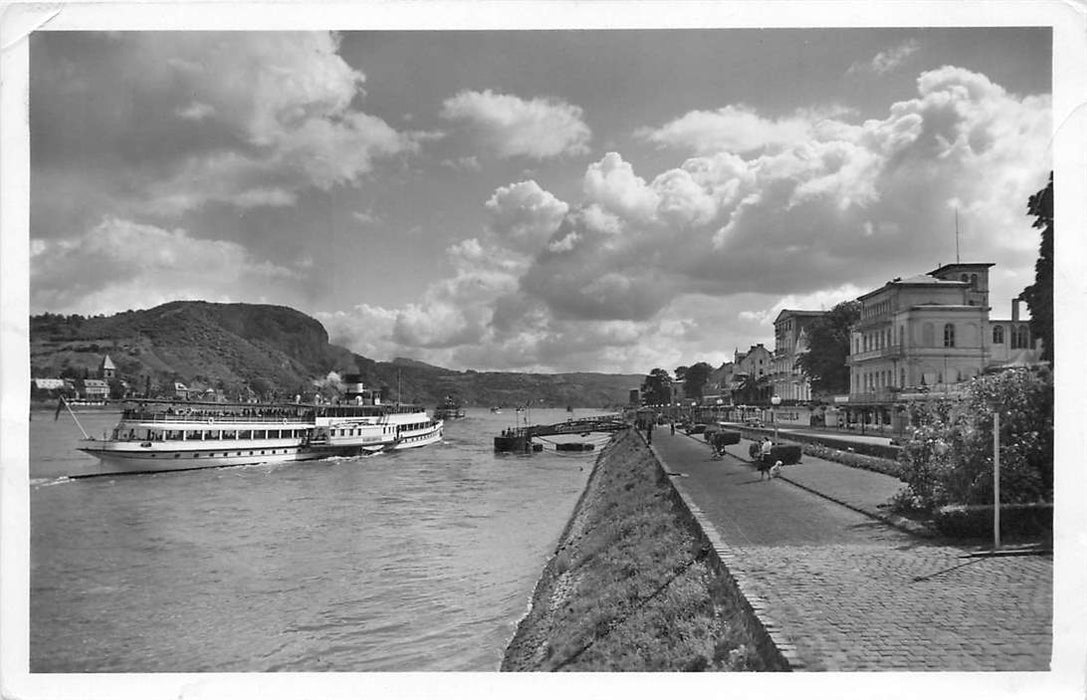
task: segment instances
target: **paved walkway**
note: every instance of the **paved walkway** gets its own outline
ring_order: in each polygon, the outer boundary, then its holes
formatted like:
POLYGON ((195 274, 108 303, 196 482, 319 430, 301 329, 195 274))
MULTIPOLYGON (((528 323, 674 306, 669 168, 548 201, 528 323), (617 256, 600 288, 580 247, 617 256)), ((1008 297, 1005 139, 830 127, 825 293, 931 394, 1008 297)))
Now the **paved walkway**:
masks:
POLYGON ((867 516, 884 514, 877 508, 902 486, 895 478, 805 456, 801 464, 784 467, 783 478, 765 482, 746 460, 747 442, 730 447, 730 456, 713 461, 709 448, 701 439, 654 430, 654 450, 682 493, 712 526, 732 573, 774 631, 775 638, 792 650, 796 668, 838 671, 884 670, 915 671, 1048 670, 1051 647, 1052 557, 1044 556, 969 557, 969 549, 930 538, 922 538, 867 516))

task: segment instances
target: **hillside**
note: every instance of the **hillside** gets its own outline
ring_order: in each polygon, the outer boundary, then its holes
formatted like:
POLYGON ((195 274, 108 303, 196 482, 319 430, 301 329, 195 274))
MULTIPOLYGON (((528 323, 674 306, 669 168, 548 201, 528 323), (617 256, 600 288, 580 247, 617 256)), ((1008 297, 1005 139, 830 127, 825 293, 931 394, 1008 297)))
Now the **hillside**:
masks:
POLYGON ((406 358, 381 363, 329 343, 327 331, 318 321, 295 310, 278 306, 187 301, 170 303, 151 309, 89 318, 48 314, 30 318, 31 374, 35 377, 94 377, 105 354, 109 354, 117 368, 117 375, 137 394, 170 395, 175 380, 197 390, 217 389, 230 399, 251 395, 285 398, 300 394, 310 396, 322 386, 327 394, 335 387, 326 380, 330 374, 361 374, 367 386, 386 389, 395 398, 398 384, 403 400, 432 405, 451 395, 467 405, 605 406, 625 404, 629 389, 640 384, 643 376, 589 373, 535 374, 449 370, 406 358))

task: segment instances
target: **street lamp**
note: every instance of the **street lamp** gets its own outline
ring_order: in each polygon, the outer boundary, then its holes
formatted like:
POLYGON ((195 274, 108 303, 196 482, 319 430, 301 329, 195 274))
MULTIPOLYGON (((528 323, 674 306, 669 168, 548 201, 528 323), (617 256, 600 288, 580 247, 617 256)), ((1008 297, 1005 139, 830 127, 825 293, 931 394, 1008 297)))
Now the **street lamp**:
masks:
MULTIPOLYGON (((772 410, 771 414, 774 425, 774 443, 778 443, 778 426, 776 418, 776 411, 772 410)), ((780 396, 775 393, 771 398, 771 403, 775 410, 781 403, 782 401, 780 396)))

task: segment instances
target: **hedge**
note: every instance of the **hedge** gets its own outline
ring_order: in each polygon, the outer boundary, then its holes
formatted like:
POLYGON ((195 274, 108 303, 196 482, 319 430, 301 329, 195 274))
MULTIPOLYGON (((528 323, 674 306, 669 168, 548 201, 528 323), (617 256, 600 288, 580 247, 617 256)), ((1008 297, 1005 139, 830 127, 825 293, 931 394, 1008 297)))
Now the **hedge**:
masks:
MULTIPOLYGON (((933 525, 943 534, 959 537, 984 537, 991 536, 993 531, 993 505, 951 505, 938 508, 934 514, 933 525)), ((1053 505, 1049 503, 1037 503, 1033 504, 1001 504, 1001 536, 1035 536, 1051 534, 1053 525, 1053 505)))

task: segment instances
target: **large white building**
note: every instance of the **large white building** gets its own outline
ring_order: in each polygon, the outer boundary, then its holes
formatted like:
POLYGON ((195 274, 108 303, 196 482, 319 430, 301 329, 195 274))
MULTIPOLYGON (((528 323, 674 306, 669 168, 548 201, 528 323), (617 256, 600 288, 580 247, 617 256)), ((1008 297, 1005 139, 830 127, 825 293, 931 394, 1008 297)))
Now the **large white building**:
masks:
POLYGON ((1027 321, 1018 318, 1018 302, 1013 302, 1011 320, 990 320, 988 272, 993 263, 955 263, 941 266, 925 274, 891 280, 881 287, 861 296, 861 317, 851 331, 851 352, 847 360, 850 371, 849 405, 880 407, 884 409, 905 394, 955 391, 957 385, 991 368, 1015 362, 1027 364, 1037 359, 1038 352, 1027 321))

